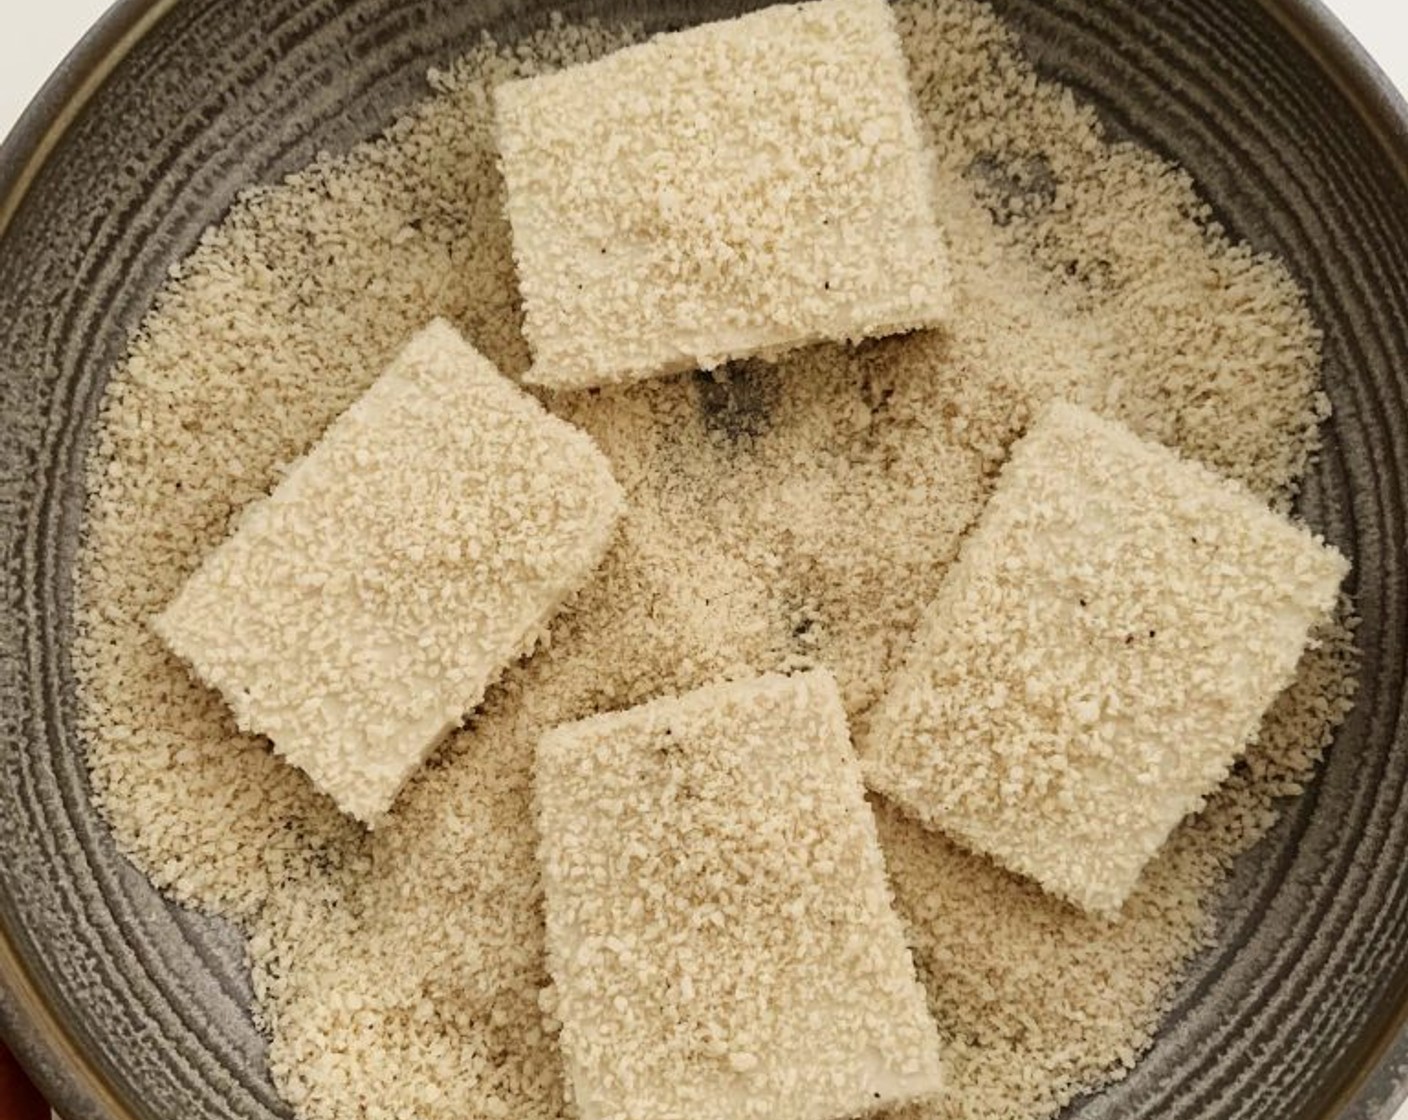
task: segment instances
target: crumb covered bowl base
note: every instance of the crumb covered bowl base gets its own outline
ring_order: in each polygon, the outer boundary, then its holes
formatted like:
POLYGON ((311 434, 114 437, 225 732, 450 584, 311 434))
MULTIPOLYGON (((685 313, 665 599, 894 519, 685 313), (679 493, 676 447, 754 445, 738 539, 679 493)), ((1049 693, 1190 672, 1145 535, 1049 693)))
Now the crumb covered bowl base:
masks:
MULTIPOLYGON (((0 733, 0 1023, 69 1120, 138 1116, 265 1118, 289 1114, 268 1072, 265 1037, 253 1022, 245 942, 233 924, 166 901, 119 851, 92 800, 75 688, 74 593, 88 462, 104 387, 167 274, 251 182, 273 184, 324 151, 345 152, 427 93, 426 68, 446 66, 486 29, 506 43, 548 23, 547 4, 257 0, 243 3, 122 3, 62 72, 0 156, 0 733)), ((1324 382, 1335 413, 1299 498, 1299 511, 1352 559, 1359 625, 1358 701, 1312 788, 1233 869, 1233 885, 1216 911, 1216 941, 1194 958, 1153 1045, 1126 1079, 1068 1106, 1079 1117, 1389 1116, 1408 1053, 1392 1043, 1408 975, 1408 830, 1393 821, 1408 785, 1403 704, 1405 663, 1404 480, 1407 476, 1408 140, 1396 106, 1313 5, 1181 0, 1155 10, 1100 0, 1002 0, 997 10, 1016 27, 1043 74, 1066 82, 1099 109, 1108 128, 1184 165, 1229 231, 1285 261, 1324 336, 1324 382)), ((758 402, 798 400, 784 375, 690 387, 722 439, 761 439, 758 402)), ((1054 174, 1011 136, 972 172, 997 191, 997 211, 1040 205, 1054 174)), ((564 5, 566 17, 667 28, 735 13, 736 5, 564 5)), ((460 326, 519 370, 522 345, 459 303, 460 326)), ((347 852, 289 844, 319 874, 347 852)), ((881 811, 882 838, 902 849, 904 823, 881 811)), ((335 238, 316 247, 310 270, 340 258, 335 238)), ((191 868, 155 869, 199 896, 191 868)), ((418 291, 415 306, 458 300, 454 292, 418 291)), ((912 883, 953 870, 916 861, 912 883)), ((374 368, 376 340, 364 338, 359 360, 374 368)), ((355 337, 356 323, 309 323, 355 337)), ((871 381, 885 389, 882 346, 871 381)), ((605 707, 635 696, 580 697, 605 707)), ((424 253, 459 251, 427 238, 424 253)), ((220 437, 218 410, 204 420, 220 437)))

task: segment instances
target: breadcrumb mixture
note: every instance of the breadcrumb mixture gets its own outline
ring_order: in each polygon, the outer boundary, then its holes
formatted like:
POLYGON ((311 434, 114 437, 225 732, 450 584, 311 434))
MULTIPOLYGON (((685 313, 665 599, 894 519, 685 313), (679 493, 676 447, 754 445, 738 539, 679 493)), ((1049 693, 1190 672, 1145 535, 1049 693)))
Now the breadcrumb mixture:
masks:
MULTIPOLYGON (((1277 504, 1288 504, 1326 408, 1318 387, 1318 335, 1284 267, 1225 239, 1183 175, 1147 152, 1103 139, 1096 118, 1067 91, 1037 79, 1000 23, 974 0, 903 0, 896 8, 922 115, 938 157, 936 195, 950 245, 955 304, 945 331, 796 353, 775 367, 757 362, 554 399, 553 410, 588 429, 608 456, 632 511, 599 576, 555 625, 551 645, 501 679, 469 727, 433 755, 374 835, 342 817, 259 740, 240 735, 224 703, 164 650, 149 624, 251 500, 263 495, 431 316, 444 315, 508 375, 528 369, 492 129, 494 85, 600 56, 632 39, 631 32, 557 23, 507 49, 484 43, 432 81, 435 95, 376 141, 246 196, 173 274, 112 382, 91 462, 75 659, 96 795, 122 847, 174 897, 238 918, 249 931, 256 995, 277 1085, 306 1120, 567 1117, 554 1024, 539 1002, 547 981, 532 794, 533 744, 551 726, 732 678, 823 664, 835 672, 854 731, 862 732, 1011 446, 1045 400, 1071 397, 1237 477, 1277 504)), ((1179 827, 1113 925, 1087 917, 873 802, 893 888, 943 1041, 948 1096, 910 1112, 916 1120, 1039 1118, 1128 1067, 1147 1043, 1187 956, 1207 941, 1207 908, 1231 859, 1270 827, 1277 797, 1299 790, 1350 702, 1351 641, 1334 630, 1269 716, 1257 744, 1202 813, 1179 827)))
POLYGON ((942 1085, 939 1039, 898 918, 838 689, 830 672, 817 670, 788 677, 775 674, 703 689, 555 728, 539 740, 536 778, 551 994, 571 1096, 582 1120, 745 1120, 833 1120, 936 1094, 942 1085))

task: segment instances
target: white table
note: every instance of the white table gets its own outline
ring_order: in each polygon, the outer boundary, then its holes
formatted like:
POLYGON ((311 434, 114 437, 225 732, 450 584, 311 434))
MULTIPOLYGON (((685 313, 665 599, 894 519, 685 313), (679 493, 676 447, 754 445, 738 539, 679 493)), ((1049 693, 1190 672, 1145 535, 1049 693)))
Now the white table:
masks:
MULTIPOLYGON (((0 135, 7 134, 20 113, 61 58, 108 5, 108 0, 0 0, 8 10, 0 18, 0 135)), ((1408 34, 1401 33, 1408 16, 1395 0, 1328 0, 1329 6, 1361 40, 1402 90, 1408 91, 1408 34)), ((1408 1120, 1408 1105, 1403 1106, 1394 1120, 1408 1120)))

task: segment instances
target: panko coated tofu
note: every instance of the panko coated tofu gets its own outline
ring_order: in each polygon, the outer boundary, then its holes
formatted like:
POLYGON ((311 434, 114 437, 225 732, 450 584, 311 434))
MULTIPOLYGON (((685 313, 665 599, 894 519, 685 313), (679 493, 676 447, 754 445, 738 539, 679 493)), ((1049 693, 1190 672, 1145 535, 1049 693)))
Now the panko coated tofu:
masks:
POLYGON ((1272 700, 1290 683, 1315 626, 1333 610, 1348 564, 1333 548, 1265 506, 1240 486, 1077 406, 1053 405, 1014 450, 991 500, 918 632, 904 667, 875 713, 863 754, 868 783, 916 818, 1092 912, 1114 917, 1171 830, 1218 785, 1251 740, 1272 700))
POLYGON ((718 686, 557 728, 542 737, 538 751, 537 792, 553 1001, 569 1081, 582 1120, 838 1120, 939 1090, 939 1041, 892 900, 837 687, 829 673, 818 671, 718 686))
POLYGON ((566 598, 585 582, 602 558, 624 503, 606 460, 587 435, 553 416, 501 375, 446 323, 438 321, 413 339, 366 394, 344 413, 268 497, 246 510, 234 534, 205 560, 154 625, 165 644, 226 698, 242 730, 267 736, 278 754, 301 769, 347 813, 372 826, 386 813, 401 787, 442 737, 478 704, 499 672, 531 649, 566 598))
POLYGON ((744 356, 769 356, 820 340, 854 340, 932 325, 943 319, 949 306, 949 266, 933 200, 932 162, 924 141, 893 16, 885 0, 812 0, 656 38, 581 67, 505 84, 496 93, 497 126, 528 338, 536 360, 527 380, 553 388, 577 388, 723 364, 744 356))

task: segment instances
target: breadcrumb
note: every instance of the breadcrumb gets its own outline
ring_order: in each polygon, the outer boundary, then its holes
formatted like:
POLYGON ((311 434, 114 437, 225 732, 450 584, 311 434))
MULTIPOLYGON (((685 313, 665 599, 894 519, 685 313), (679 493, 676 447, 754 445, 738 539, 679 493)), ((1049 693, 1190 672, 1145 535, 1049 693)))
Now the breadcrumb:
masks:
POLYGON ((978 526, 967 540, 887 697, 873 716, 865 763, 868 783, 920 819, 1094 913, 1116 917, 1144 867, 1183 817, 1199 808, 1253 738, 1271 701, 1290 683, 1313 628, 1328 619, 1348 566, 1337 552, 1213 472, 1074 405, 1052 405, 1014 450, 978 526))
POLYGON ((857 339, 935 325, 948 309, 949 272, 932 196, 932 162, 924 145, 892 12, 886 0, 811 0, 659 37, 591 64, 501 87, 496 96, 499 142, 534 365, 527 380, 554 388, 574 388, 698 368, 712 369, 731 359, 781 352, 824 339, 857 339))
POLYGON ((773 675, 706 689, 560 727, 543 736, 538 749, 537 795, 547 919, 548 958, 569 1081, 583 1120, 736 1120, 741 1117, 807 1120, 848 1117, 940 1090, 939 1041, 897 919, 837 687, 829 672, 816 671, 791 677, 773 675))
MULTIPOLYGON (((1289 270, 1214 228, 1187 175, 1137 146, 1109 139, 1092 107, 1036 74, 1003 22, 973 0, 900 0, 895 7, 931 149, 955 282, 945 329, 725 366, 712 376, 661 378, 551 398, 552 411, 591 431, 629 497, 630 513, 596 577, 554 622, 551 645, 508 669, 473 717, 411 779, 386 823, 369 834, 235 723, 218 695, 197 685, 149 626, 246 504, 264 495, 434 312, 456 322, 510 378, 529 367, 493 128, 492 89, 503 82, 593 60, 640 36, 630 28, 558 21, 503 46, 487 41, 430 79, 434 93, 382 136, 245 195, 174 272, 110 383, 93 444, 75 610, 79 714, 96 799, 120 846, 168 894, 248 928, 257 1014, 275 1086, 304 1120, 455 1120, 506 1113, 517 1120, 569 1120, 554 1026, 538 1000, 548 980, 532 800, 534 745, 552 726, 723 680, 826 663, 834 672, 859 739, 1016 439, 1053 396, 1086 401, 1286 505, 1324 418, 1316 328, 1289 270)), ((1114 924, 1090 917, 875 801, 886 863, 943 1042, 948 1092, 899 1111, 908 1120, 1036 1120, 1124 1073, 1148 1044, 1192 951, 1207 944, 1229 865, 1277 819, 1280 798, 1307 784, 1353 698, 1353 635, 1339 627, 1311 652, 1230 779, 1164 846, 1114 924)))
POLYGON ((622 494, 592 439, 551 415, 506 379, 446 323, 439 320, 414 337, 373 387, 337 421, 266 499, 245 510, 235 534, 214 551, 153 625, 164 641, 230 703, 242 730, 269 736, 277 753, 301 769, 348 814, 374 826, 433 747, 478 704, 503 667, 531 650, 562 603, 597 567, 622 509, 622 494))

